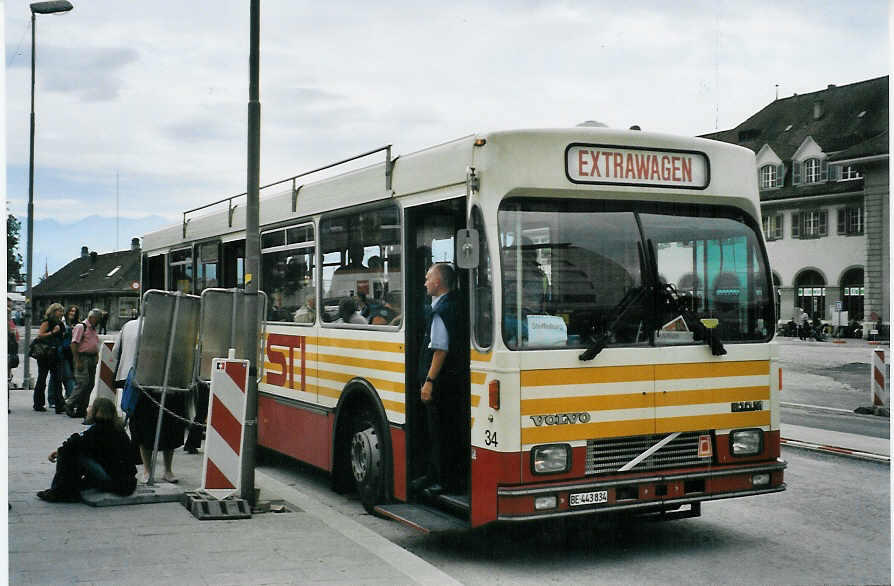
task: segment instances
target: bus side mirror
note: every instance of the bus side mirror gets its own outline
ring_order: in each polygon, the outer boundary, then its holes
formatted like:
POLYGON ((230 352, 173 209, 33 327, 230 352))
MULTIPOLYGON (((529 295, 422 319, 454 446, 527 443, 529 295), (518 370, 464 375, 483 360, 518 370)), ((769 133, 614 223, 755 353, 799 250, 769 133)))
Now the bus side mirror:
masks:
POLYGON ((479 236, 477 230, 468 228, 458 230, 456 237, 457 255, 457 266, 462 269, 472 269, 477 268, 479 261, 479 236))

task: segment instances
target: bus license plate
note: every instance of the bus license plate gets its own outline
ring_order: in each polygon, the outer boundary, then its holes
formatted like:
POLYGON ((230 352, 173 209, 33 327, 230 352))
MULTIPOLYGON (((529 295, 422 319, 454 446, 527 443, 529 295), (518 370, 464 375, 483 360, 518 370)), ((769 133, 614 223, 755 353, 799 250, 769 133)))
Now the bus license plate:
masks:
POLYGON ((596 504, 607 502, 608 491, 593 491, 595 492, 579 493, 574 493, 570 495, 570 506, 576 506, 596 504))

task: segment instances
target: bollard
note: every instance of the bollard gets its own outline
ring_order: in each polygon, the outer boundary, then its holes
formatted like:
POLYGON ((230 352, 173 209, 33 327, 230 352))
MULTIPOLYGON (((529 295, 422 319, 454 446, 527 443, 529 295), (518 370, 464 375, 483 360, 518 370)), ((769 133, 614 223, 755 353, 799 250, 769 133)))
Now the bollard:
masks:
POLYGON ((886 354, 885 350, 879 349, 873 351, 870 379, 871 403, 874 410, 878 411, 889 408, 890 396, 890 365, 886 360, 886 354))

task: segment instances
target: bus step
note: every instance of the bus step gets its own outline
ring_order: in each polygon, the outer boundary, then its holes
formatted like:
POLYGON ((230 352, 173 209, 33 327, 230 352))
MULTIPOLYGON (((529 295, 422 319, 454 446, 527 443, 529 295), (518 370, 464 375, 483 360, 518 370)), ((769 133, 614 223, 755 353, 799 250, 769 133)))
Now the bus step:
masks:
POLYGON ((424 533, 442 533, 454 531, 464 531, 469 529, 469 523, 463 520, 439 510, 422 504, 395 503, 375 506, 374 510, 380 515, 397 521, 424 533))

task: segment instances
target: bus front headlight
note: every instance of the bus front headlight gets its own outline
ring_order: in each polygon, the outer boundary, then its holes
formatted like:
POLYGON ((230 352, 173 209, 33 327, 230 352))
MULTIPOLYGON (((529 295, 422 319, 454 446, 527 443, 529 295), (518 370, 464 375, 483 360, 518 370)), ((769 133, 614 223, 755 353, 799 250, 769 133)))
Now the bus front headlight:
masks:
POLYGON ((730 435, 730 443, 732 456, 749 456, 759 454, 762 450, 763 431, 760 429, 744 429, 733 431, 730 435))
POLYGON ((531 452, 531 469, 534 474, 548 474, 565 472, 571 469, 571 447, 567 444, 548 444, 534 447, 531 452))

